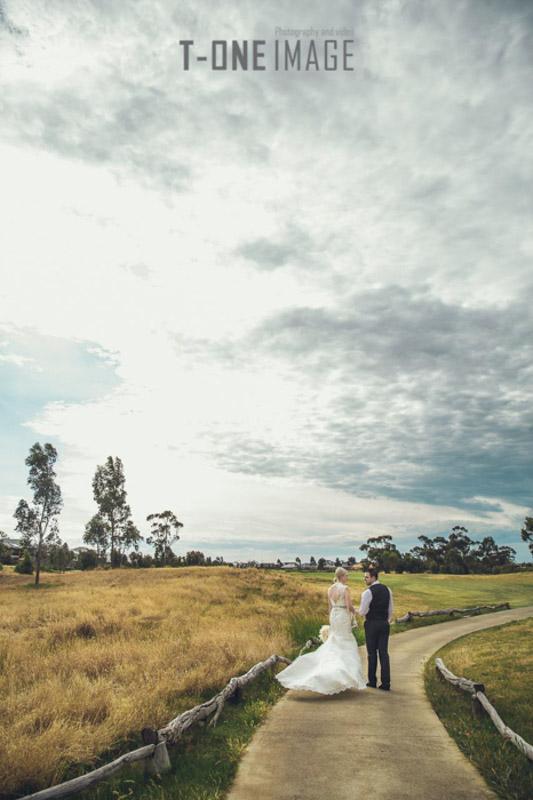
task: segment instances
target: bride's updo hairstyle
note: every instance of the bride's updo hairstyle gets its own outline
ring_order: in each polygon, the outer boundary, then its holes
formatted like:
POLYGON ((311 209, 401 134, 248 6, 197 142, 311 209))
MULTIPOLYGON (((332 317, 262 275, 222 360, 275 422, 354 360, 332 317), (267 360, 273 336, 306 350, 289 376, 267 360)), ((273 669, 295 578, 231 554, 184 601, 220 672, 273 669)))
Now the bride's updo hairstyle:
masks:
POLYGON ((348 571, 342 567, 340 565, 335 571, 335 578, 337 581, 341 579, 340 578, 348 575, 348 571))

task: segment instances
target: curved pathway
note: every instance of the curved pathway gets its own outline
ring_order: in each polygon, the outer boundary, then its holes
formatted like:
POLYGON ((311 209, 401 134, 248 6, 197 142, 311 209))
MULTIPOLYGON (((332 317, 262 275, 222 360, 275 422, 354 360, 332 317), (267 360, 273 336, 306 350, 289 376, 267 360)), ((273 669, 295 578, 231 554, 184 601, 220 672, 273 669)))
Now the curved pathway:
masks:
MULTIPOLYGON (((465 634, 533 615, 533 605, 425 627, 392 636, 390 642, 392 690, 388 692, 370 689, 364 691, 350 690, 339 695, 326 697, 308 692, 289 691, 271 711, 265 723, 257 731, 240 766, 227 800, 322 800, 331 796, 338 800, 416 800, 486 800, 496 797, 447 733, 425 696, 422 674, 423 663, 443 645, 465 634)), ((366 663, 366 651, 361 647, 361 656, 366 663)))

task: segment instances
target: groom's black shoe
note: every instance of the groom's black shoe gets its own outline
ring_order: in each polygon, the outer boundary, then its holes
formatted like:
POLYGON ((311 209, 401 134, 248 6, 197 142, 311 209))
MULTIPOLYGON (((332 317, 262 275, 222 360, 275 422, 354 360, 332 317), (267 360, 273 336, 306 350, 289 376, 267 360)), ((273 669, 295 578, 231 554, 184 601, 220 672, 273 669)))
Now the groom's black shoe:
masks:
POLYGON ((385 685, 381 684, 378 688, 381 690, 390 691, 390 686, 385 685))
POLYGON ((377 688, 377 687, 376 683, 372 683, 368 682, 366 684, 367 687, 372 688, 377 688))

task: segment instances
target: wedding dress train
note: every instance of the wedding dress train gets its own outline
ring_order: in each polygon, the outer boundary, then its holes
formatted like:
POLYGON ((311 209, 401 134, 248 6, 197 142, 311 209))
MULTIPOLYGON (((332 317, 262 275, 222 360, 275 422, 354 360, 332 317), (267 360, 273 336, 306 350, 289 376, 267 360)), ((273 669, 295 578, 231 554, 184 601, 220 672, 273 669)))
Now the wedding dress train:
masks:
MULTIPOLYGON (((332 605, 330 613, 330 630, 328 638, 316 651, 300 656, 276 676, 278 681, 287 689, 306 690, 329 695, 339 693, 349 688, 366 689, 366 680, 356 641, 352 633, 350 613, 346 607, 344 596, 345 592, 341 591, 340 597, 335 601, 330 593, 332 605)), ((331 590, 342 585, 335 583, 331 590)))

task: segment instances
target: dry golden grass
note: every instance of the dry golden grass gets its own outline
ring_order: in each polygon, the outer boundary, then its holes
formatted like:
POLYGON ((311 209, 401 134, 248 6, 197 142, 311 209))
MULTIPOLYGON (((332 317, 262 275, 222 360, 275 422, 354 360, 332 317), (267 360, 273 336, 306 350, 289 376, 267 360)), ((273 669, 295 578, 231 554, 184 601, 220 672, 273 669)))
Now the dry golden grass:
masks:
POLYGON ((189 697, 220 688, 232 675, 240 673, 271 654, 287 652, 293 645, 287 625, 287 612, 292 606, 296 615, 316 616, 318 606, 327 614, 322 587, 303 585, 297 576, 281 576, 253 570, 235 570, 231 568, 189 568, 64 574, 59 585, 34 590, 27 588, 28 576, 1 575, 0 692, 2 699, 2 740, 6 756, 0 760, 0 795, 31 791, 61 781, 72 764, 91 764, 97 756, 123 743, 127 736, 147 725, 158 727, 192 704, 189 697))

